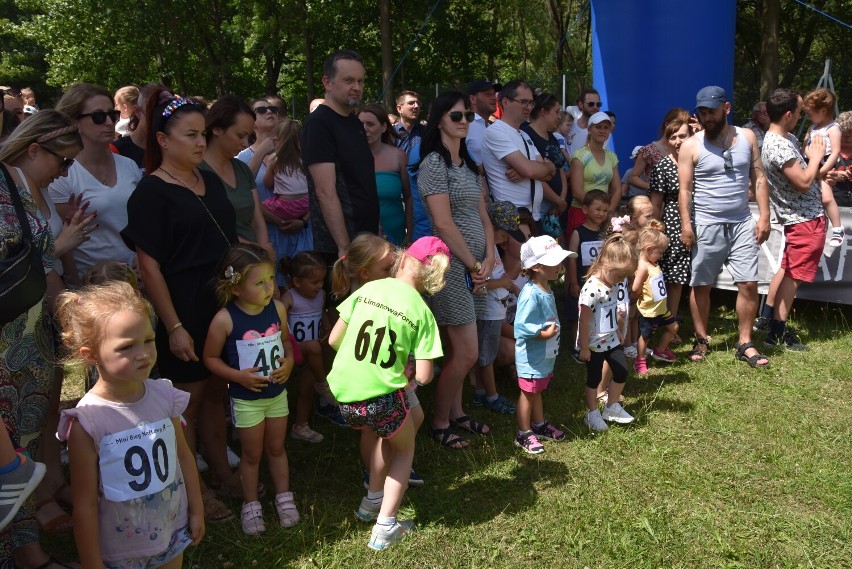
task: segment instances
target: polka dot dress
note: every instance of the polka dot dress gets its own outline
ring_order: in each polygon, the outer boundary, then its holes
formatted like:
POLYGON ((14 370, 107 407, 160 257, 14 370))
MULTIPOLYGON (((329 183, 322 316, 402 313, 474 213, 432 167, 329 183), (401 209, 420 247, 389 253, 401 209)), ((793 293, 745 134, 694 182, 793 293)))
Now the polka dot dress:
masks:
POLYGON ((665 234, 669 237, 670 243, 659 262, 667 282, 685 285, 689 283, 691 272, 691 255, 682 244, 680 237, 682 227, 678 204, 679 190, 678 169, 673 159, 668 157, 659 161, 652 171, 650 182, 650 190, 663 193, 663 211, 662 220, 665 225, 665 234))

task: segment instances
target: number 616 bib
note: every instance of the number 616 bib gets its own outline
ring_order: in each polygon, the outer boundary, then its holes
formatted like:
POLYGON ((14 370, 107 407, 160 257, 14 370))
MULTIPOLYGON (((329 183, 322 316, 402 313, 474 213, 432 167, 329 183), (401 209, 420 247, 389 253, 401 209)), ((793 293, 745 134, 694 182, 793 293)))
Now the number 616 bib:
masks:
POLYGON ((161 492, 174 481, 177 464, 176 442, 174 428, 171 419, 167 418, 159 422, 149 423, 103 437, 99 444, 99 467, 105 497, 110 501, 122 502, 140 498, 161 492))

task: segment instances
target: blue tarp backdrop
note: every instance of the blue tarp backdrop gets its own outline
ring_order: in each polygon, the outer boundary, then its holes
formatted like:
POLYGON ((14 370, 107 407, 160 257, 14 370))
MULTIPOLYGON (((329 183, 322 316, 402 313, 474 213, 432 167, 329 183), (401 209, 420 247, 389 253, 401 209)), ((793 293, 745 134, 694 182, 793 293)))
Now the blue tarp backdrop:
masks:
MULTIPOLYGON (((591 0, 592 34, 593 86, 600 92, 604 110, 616 112, 616 130, 613 134, 613 148, 619 158, 619 168, 622 174, 632 165, 629 156, 634 146, 646 144, 659 138, 659 126, 669 108, 680 106, 692 112, 697 92, 706 85, 722 86, 732 99, 733 93, 736 5, 735 0, 591 0)), ((741 103, 751 106, 755 101, 741 103)))

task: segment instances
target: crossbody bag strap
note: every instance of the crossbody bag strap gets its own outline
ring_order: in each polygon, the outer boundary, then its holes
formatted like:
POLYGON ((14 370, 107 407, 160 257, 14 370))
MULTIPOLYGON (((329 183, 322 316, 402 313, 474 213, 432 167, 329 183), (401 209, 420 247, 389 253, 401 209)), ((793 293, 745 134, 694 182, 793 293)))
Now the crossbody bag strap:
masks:
POLYGON ((4 165, 0 161, 0 170, 7 181, 10 195, 21 227, 23 237, 29 241, 33 241, 33 238, 28 218, 25 211, 22 200, 19 194, 17 186, 11 175, 4 165))

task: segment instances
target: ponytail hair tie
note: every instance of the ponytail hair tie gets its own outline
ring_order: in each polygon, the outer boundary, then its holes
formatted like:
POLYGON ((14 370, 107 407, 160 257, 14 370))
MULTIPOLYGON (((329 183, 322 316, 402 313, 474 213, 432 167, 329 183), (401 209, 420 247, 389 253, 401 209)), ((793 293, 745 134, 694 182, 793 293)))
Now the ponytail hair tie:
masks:
POLYGON ((347 258, 347 257, 348 256, 344 255, 340 257, 340 261, 344 261, 345 262, 347 258))
POLYGON ((612 231, 615 233, 622 233, 623 229, 623 224, 631 222, 629 214, 621 217, 614 217, 611 219, 612 231))

